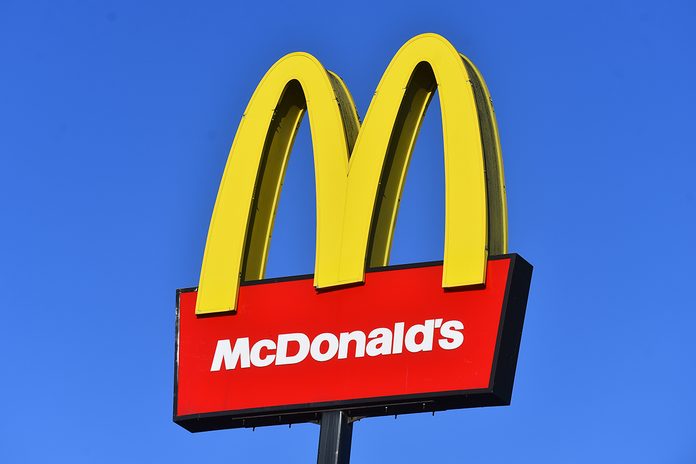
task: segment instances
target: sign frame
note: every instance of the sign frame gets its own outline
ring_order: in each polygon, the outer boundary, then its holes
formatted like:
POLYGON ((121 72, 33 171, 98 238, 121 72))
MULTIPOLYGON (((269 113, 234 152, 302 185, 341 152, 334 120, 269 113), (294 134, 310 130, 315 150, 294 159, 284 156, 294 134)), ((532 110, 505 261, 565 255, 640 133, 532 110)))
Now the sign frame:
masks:
MULTIPOLYGON (((180 294, 196 291, 197 287, 178 289, 176 293, 176 306, 173 421, 191 432, 312 422, 318 422, 326 411, 342 411, 352 420, 371 417, 446 410, 488 406, 502 406, 510 404, 533 266, 516 253, 488 257, 489 260, 510 259, 510 267, 508 272, 489 383, 487 389, 461 390, 323 402, 298 404, 186 415, 177 415, 179 364, 178 366, 179 343, 180 294)), ((368 273, 442 265, 442 260, 430 262, 388 266, 368 269, 368 273)), ((264 284, 312 278, 313 274, 303 275, 242 282, 242 286, 264 284)), ((214 315, 199 317, 216 317, 214 315)))

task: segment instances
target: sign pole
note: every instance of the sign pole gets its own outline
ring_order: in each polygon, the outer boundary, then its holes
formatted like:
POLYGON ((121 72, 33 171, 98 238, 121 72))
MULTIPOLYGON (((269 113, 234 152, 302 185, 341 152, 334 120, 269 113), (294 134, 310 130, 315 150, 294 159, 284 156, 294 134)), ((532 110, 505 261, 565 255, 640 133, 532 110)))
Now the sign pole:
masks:
POLYGON ((317 464, 349 464, 350 458, 353 425, 349 418, 344 411, 326 411, 321 414, 320 425, 320 431, 317 464))

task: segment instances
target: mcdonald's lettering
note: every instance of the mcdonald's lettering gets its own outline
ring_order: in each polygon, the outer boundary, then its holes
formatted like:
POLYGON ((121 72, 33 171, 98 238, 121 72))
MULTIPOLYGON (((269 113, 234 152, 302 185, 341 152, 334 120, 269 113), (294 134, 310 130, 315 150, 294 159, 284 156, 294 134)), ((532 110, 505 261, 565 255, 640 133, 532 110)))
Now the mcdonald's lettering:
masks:
POLYGON ((211 218, 198 287, 177 291, 177 337, 174 421, 191 431, 315 421, 322 410, 340 409, 355 417, 509 404, 532 269, 524 259, 507 251, 507 215, 501 150, 490 95, 477 68, 442 37, 429 33, 412 38, 398 51, 384 72, 362 125, 348 89, 338 75, 325 69, 317 59, 306 53, 292 53, 277 61, 260 81, 244 113, 229 154, 211 218), (445 163, 445 244, 443 261, 389 267, 389 255, 402 189, 419 128, 436 89, 440 97, 445 163), (305 112, 308 116, 314 154, 317 222, 315 271, 313 275, 263 280, 276 209, 294 138, 305 112))
POLYGON ((404 321, 395 323, 393 329, 384 327, 374 329, 367 334, 359 330, 337 334, 329 333, 321 333, 311 340, 305 333, 280 334, 276 340, 262 339, 250 346, 250 338, 246 337, 236 339, 233 348, 230 340, 218 340, 210 371, 230 370, 236 368, 265 367, 273 364, 278 365, 296 364, 303 361, 310 355, 315 361, 324 362, 334 358, 345 359, 350 355, 354 357, 389 355, 403 353, 404 347, 410 352, 432 351, 434 344, 435 329, 439 329, 439 337, 436 344, 442 349, 448 350, 458 348, 462 345, 464 338, 463 332, 464 327, 462 321, 454 320, 444 322, 441 318, 425 320, 423 324, 415 324, 406 330, 404 321), (292 355, 287 354, 292 343, 297 344, 292 355), (260 355, 266 349, 266 355, 260 355))

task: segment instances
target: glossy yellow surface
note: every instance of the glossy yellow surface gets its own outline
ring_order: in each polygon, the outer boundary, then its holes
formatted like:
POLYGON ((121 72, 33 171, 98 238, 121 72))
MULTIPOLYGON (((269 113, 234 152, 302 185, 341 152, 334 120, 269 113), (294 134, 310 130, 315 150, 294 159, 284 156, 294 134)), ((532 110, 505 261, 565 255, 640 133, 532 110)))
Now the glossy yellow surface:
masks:
POLYGON ((503 169, 494 115, 487 89, 477 69, 446 40, 435 34, 422 34, 408 41, 396 54, 381 79, 361 128, 350 93, 340 78, 307 53, 291 53, 275 63, 260 82, 247 107, 234 140, 222 178, 209 229, 200 278, 196 314, 235 311, 240 280, 263 279, 275 213, 292 144, 305 110, 308 114, 314 152, 317 206, 317 238, 314 284, 319 289, 363 281, 366 266, 387 265, 399 202, 413 146, 432 94, 438 89, 441 102, 446 179, 446 213, 443 287, 484 284, 488 253, 499 254, 507 252, 507 227, 503 169))

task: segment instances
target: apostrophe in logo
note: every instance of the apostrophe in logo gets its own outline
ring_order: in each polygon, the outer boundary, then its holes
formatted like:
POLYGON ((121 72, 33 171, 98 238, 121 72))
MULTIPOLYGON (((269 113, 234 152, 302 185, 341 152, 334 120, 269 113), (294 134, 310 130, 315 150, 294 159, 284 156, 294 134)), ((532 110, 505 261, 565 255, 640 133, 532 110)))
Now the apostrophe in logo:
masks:
POLYGON ((532 267, 518 255, 508 254, 504 176, 495 120, 488 91, 475 66, 442 37, 426 33, 410 40, 399 50, 383 74, 362 126, 350 95, 342 80, 307 53, 291 53, 275 63, 262 79, 248 104, 230 151, 211 220, 198 288, 178 290, 174 421, 191 431, 315 421, 323 411, 340 410, 354 418, 510 403, 532 267), (409 161, 424 114, 436 89, 440 98, 444 142, 446 207, 444 261, 387 267, 398 207, 409 161), (293 140, 305 110, 309 116, 314 154, 317 206, 316 260, 314 276, 262 280, 281 186, 293 140))
POLYGON ((398 206, 411 153, 427 107, 436 88, 440 91, 446 174, 446 213, 443 288, 485 284, 487 256, 507 253, 505 188, 500 150, 491 100, 483 80, 475 66, 443 37, 425 33, 410 40, 398 51, 381 78, 362 126, 349 91, 341 79, 308 53, 291 53, 274 64, 260 82, 245 111, 229 155, 212 216, 201 271, 196 314, 235 311, 240 280, 263 279, 274 217, 287 161, 298 126, 307 110, 312 136, 316 179, 317 219, 314 287, 325 288, 364 281, 365 267, 387 266, 398 206))

